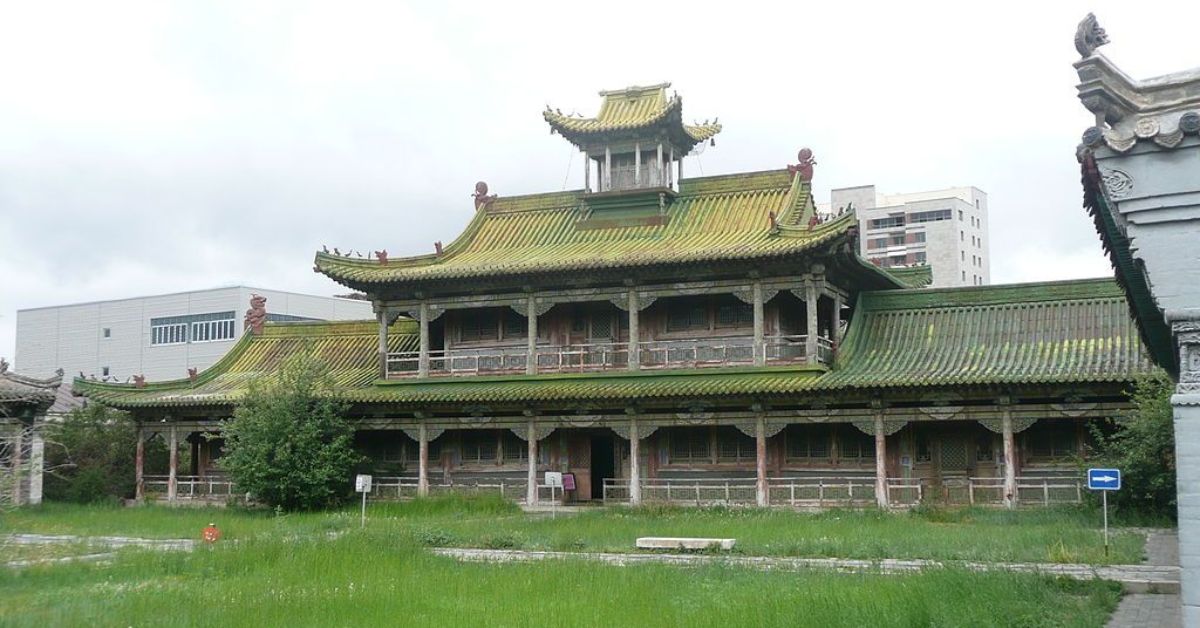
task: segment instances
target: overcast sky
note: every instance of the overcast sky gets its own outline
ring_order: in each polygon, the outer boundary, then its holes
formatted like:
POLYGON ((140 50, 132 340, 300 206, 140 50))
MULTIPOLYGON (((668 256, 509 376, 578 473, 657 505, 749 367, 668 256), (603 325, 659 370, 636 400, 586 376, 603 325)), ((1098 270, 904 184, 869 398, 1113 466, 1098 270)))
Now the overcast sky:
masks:
POLYGON ((1094 10, 1113 41, 1103 51, 1130 75, 1143 78, 1200 65, 1194 34, 1200 3, 1170 2, 890 2, 871 8, 859 2, 585 3, 437 3, 165 2, 0 2, 0 356, 13 356, 17 309, 240 284, 321 294, 346 291, 311 270, 313 252, 323 244, 358 250, 386 249, 394 256, 432 252, 434 240, 451 241, 472 216, 472 184, 483 179, 501 196, 581 187, 581 158, 561 137, 551 136, 540 114, 546 105, 594 115, 600 89, 669 81, 684 100, 684 120, 721 118, 717 145, 685 163, 685 176, 783 167, 803 145, 815 152, 817 200, 827 201, 830 188, 875 183, 880 192, 904 192, 973 184, 990 194, 993 282, 1096 276, 1111 272, 1083 208, 1074 148, 1091 118, 1075 97, 1073 33, 1081 16, 1094 10))

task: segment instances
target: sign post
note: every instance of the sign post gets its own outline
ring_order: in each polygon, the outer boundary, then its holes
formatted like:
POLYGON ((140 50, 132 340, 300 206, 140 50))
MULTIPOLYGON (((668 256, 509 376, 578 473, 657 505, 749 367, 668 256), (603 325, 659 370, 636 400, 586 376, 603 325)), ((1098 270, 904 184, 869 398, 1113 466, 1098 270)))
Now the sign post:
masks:
POLYGON ((365 528, 365 518, 367 495, 371 490, 372 486, 372 475, 360 474, 356 476, 355 487, 356 492, 362 493, 362 502, 361 527, 365 528))
POLYGON ((1121 473, 1119 469, 1090 468, 1087 472, 1088 489, 1101 491, 1103 508, 1104 549, 1106 558, 1109 553, 1109 541, 1107 507, 1107 492, 1119 490, 1121 486, 1121 473))
POLYGON ((563 489, 563 472, 546 471, 544 476, 546 486, 550 488, 551 492, 552 514, 552 518, 556 518, 557 505, 557 501, 555 497, 555 489, 563 489))

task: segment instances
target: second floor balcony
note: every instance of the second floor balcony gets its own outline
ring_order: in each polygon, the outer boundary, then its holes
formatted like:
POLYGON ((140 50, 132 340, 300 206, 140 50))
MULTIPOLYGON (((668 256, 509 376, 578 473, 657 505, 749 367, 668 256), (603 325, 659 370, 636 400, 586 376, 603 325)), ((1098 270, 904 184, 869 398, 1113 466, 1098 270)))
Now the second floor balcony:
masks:
MULTIPOLYGON (((815 355, 810 355, 807 335, 802 335, 766 336, 759 345, 749 336, 712 337, 699 339, 650 340, 636 343, 608 342, 557 345, 539 344, 532 352, 536 373, 598 372, 622 370, 678 369, 759 365, 831 364, 834 353, 833 341, 823 337, 817 337, 815 355)), ((521 374, 529 372, 530 351, 527 346, 499 346, 459 348, 429 352, 429 376, 455 376, 521 374)), ((419 374, 420 352, 388 353, 386 363, 387 378, 415 377, 419 374)))

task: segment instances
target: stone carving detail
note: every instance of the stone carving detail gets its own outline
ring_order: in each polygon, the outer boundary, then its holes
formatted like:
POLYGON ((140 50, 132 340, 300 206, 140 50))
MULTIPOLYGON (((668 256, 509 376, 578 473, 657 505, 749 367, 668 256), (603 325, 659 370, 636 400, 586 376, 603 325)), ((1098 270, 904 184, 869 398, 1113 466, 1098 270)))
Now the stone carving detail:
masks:
MULTIPOLYGON (((557 428, 552 425, 543 425, 535 424, 534 432, 537 440, 540 441, 545 439, 557 428)), ((524 441, 527 441, 528 433, 528 426, 520 426, 518 427, 512 427, 511 430, 517 437, 524 441)))
MULTIPOLYGON (((429 442, 435 440, 443 434, 445 430, 437 428, 430 428, 426 427, 426 436, 429 442)), ((420 432, 419 428, 405 428, 402 431, 413 440, 419 443, 420 439, 420 432)))
MULTIPOLYGON (((1012 429, 1014 434, 1022 432, 1032 426, 1039 419, 1033 418, 1014 418, 1012 420, 1012 429)), ((1002 418, 992 418, 990 419, 979 419, 978 422, 991 432, 998 434, 1003 434, 1002 418)))
MULTIPOLYGON (((609 426, 619 437, 625 440, 630 440, 630 426, 628 422, 613 424, 609 426)), ((639 441, 649 437, 660 428, 655 425, 649 425, 639 422, 638 431, 639 441)))
POLYGON ((1084 58, 1092 56, 1097 48, 1110 42, 1104 29, 1100 27, 1094 14, 1089 12, 1078 25, 1074 41, 1077 52, 1084 58))
POLYGON ((486 182, 480 181, 475 184, 475 191, 473 195, 475 207, 476 211, 487 206, 498 197, 494 194, 488 196, 488 186, 486 182))
POLYGON ((1176 390, 1178 394, 1200 394, 1200 321, 1186 321, 1172 324, 1172 328, 1178 340, 1180 353, 1179 380, 1176 390))
POLYGON ((1200 113, 1194 111, 1190 111, 1183 114, 1180 118, 1178 124, 1178 129, 1184 133, 1200 133, 1200 113))
MULTIPOLYGON (((883 423, 883 431, 885 436, 890 436, 901 430, 909 422, 905 420, 885 420, 883 423)), ((865 434, 873 436, 875 433, 875 420, 860 420, 850 422, 853 426, 865 434)))
POLYGON ((1082 136, 1081 140, 1083 144, 1088 147, 1094 147, 1100 144, 1104 138, 1104 130, 1099 127, 1092 126, 1085 130, 1082 136))
POLYGON ((267 301, 266 297, 256 294, 252 294, 250 301, 250 307, 246 312, 244 316, 244 330, 248 329, 253 334, 261 334, 267 317, 267 313, 265 305, 267 301))
POLYGON ((1133 177, 1129 177, 1129 174, 1114 168, 1108 171, 1102 173, 1105 189, 1109 191, 1109 197, 1113 199, 1127 198, 1133 191, 1133 177))
POLYGON ((1155 118, 1151 117, 1145 117, 1137 120, 1134 127, 1134 132, 1137 137, 1144 139, 1153 137, 1159 133, 1160 129, 1159 121, 1155 118))

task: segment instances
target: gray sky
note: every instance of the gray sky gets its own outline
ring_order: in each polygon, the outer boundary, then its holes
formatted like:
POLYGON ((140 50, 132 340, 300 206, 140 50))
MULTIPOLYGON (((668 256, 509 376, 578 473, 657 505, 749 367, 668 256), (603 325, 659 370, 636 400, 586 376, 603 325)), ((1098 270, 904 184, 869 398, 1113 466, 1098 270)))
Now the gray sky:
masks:
POLYGON ((311 270, 312 254, 323 244, 358 250, 386 249, 394 256, 432 252, 434 240, 451 241, 471 217, 473 183, 485 179, 500 196, 556 190, 582 185, 581 159, 560 136, 551 136, 540 114, 545 105, 594 115, 600 89, 668 80, 684 99, 685 120, 719 117, 725 128, 714 147, 685 163, 685 176, 783 167, 803 145, 815 151, 817 200, 827 201, 829 188, 874 183, 881 192, 904 192, 961 185, 977 185, 990 195, 994 283, 1103 275, 1111 272, 1083 208, 1074 148, 1091 118, 1075 98, 1073 30, 1086 11, 1095 11, 1114 42, 1103 51, 1133 77, 1149 77, 1200 65, 1187 25, 1200 24, 1200 2, 888 2, 873 7, 859 2, 679 4, 643 1, 630 3, 438 3, 162 2, 5 2, 0 8, 0 356, 13 356, 16 309, 241 284, 324 294, 345 291, 311 270))

